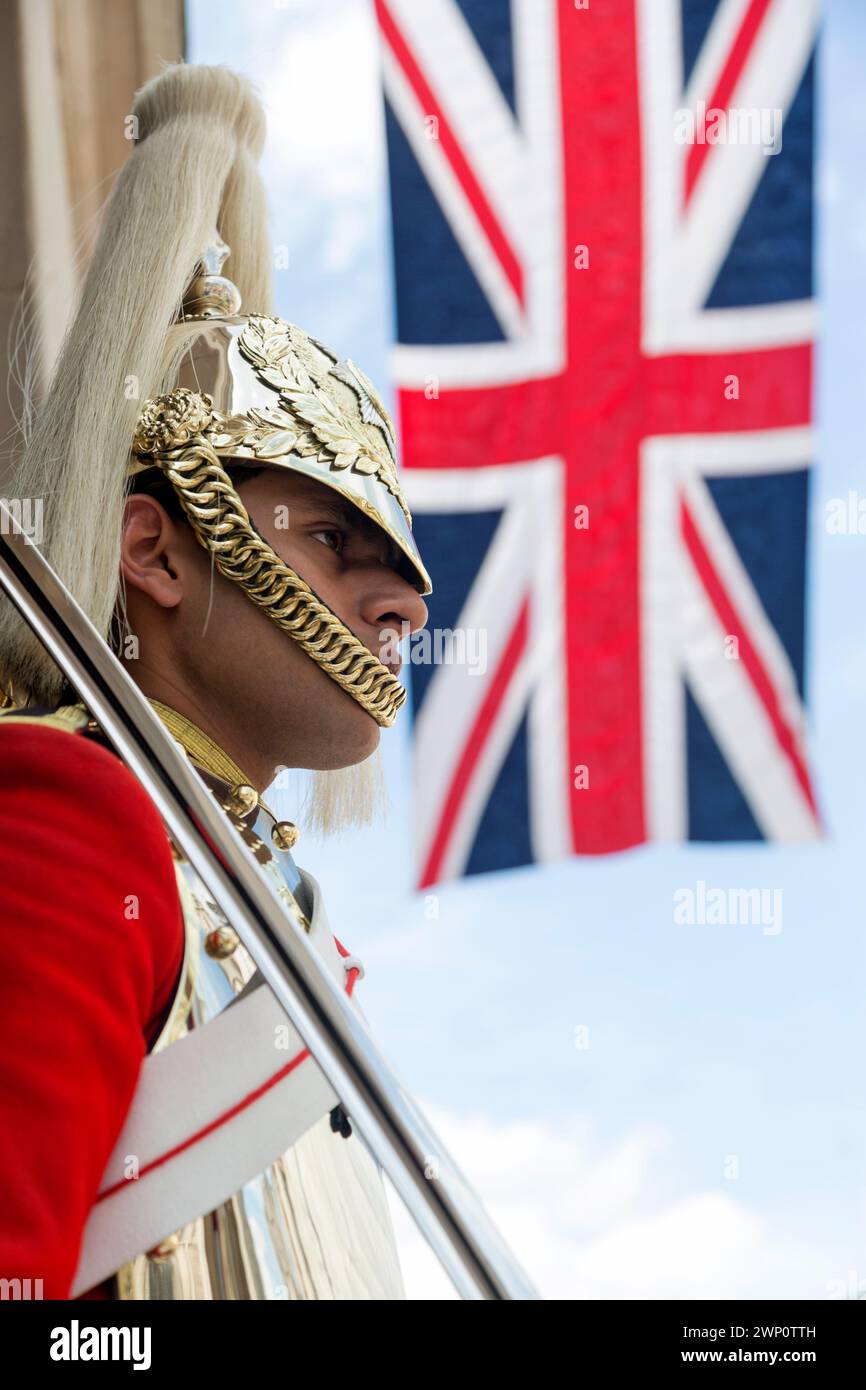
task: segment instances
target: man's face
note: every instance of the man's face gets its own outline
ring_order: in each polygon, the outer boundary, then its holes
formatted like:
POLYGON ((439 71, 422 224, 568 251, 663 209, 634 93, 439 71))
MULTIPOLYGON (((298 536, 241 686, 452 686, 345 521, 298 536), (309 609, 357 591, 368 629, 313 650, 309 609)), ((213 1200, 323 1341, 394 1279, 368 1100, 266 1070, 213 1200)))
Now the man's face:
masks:
MULTIPOLYGON (((378 724, 236 585, 219 575, 188 523, 173 521, 153 499, 138 498, 128 504, 124 538, 124 570, 130 626, 140 637, 140 673, 132 672, 147 693, 155 693, 150 672, 179 683, 183 693, 222 725, 242 721, 280 765, 332 770, 362 761, 379 744, 378 724)), ((426 622, 426 605, 418 593, 394 568, 397 549, 384 533, 330 487, 286 469, 270 468, 236 486, 254 525, 281 558, 299 574, 369 650, 394 669, 393 631, 416 630, 426 622)), ((159 697, 171 703, 170 689, 159 697)))

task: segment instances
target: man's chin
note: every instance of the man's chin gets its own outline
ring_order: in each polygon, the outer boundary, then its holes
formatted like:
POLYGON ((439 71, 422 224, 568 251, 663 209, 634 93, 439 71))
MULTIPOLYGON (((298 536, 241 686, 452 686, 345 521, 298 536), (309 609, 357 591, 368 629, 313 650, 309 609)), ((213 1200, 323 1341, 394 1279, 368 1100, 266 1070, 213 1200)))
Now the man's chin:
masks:
POLYGON ((318 756, 308 765, 312 771, 336 771, 357 765, 367 759, 379 747, 381 728, 372 717, 358 707, 358 719, 352 718, 351 727, 344 721, 326 746, 319 750, 318 756))

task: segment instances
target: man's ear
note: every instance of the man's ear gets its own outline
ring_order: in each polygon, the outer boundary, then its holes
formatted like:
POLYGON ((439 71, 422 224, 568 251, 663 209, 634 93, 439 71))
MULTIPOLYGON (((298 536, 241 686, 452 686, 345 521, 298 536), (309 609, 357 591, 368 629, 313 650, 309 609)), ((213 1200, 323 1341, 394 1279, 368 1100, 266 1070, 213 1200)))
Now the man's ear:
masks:
POLYGON ((121 547, 121 569, 127 590, 133 588, 145 594, 161 607, 174 608, 183 598, 183 582, 176 561, 180 547, 176 524, 156 498, 141 493, 129 495, 125 505, 121 547))

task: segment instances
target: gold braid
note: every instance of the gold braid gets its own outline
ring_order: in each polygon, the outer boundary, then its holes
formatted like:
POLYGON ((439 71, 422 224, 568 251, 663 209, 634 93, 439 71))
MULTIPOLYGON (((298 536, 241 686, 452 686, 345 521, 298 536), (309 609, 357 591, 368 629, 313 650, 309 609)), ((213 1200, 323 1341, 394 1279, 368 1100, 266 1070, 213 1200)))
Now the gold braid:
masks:
POLYGON ((288 632, 318 664, 382 726, 391 727, 407 694, 402 684, 344 624, 299 575, 284 562, 254 528, 242 502, 212 446, 199 434, 183 447, 162 453, 152 452, 150 456, 172 484, 200 544, 213 555, 219 572, 237 585, 281 628, 288 632))

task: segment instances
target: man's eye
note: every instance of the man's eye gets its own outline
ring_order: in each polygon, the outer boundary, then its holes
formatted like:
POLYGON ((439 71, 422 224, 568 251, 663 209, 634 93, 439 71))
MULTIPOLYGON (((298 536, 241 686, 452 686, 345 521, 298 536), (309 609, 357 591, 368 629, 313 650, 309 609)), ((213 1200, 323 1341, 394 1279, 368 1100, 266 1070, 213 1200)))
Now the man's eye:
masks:
POLYGON ((311 533, 316 538, 324 538, 323 543, 327 545, 338 553, 342 550, 345 539, 344 532, 334 528, 324 528, 311 533))

